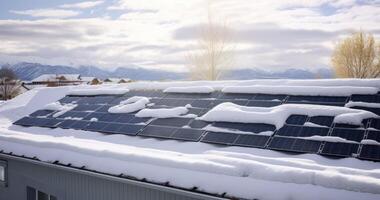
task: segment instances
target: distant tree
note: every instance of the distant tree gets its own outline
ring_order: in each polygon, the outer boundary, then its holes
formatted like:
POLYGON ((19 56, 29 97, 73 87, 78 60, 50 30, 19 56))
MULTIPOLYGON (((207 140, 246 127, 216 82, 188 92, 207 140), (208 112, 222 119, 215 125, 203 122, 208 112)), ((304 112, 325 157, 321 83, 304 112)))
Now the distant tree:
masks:
POLYGON ((196 80, 217 80, 221 78, 224 73, 228 71, 231 67, 233 63, 233 47, 231 44, 231 34, 227 26, 227 22, 219 23, 215 22, 212 14, 210 0, 208 3, 208 20, 206 25, 202 27, 200 40, 199 38, 198 42, 197 49, 190 51, 187 56, 190 66, 189 65, 191 79, 196 80))
POLYGON ((13 97, 14 96, 19 92, 20 84, 20 83, 17 79, 17 75, 11 69, 6 67, 2 67, 0 70, 0 95, 4 101, 5 100, 6 100, 13 97))
POLYGON ((345 39, 338 44, 335 48, 331 61, 337 76, 343 78, 347 77, 354 78, 375 78, 380 77, 380 46, 376 46, 375 39, 371 34, 367 34, 363 32, 357 32, 350 37, 345 39))

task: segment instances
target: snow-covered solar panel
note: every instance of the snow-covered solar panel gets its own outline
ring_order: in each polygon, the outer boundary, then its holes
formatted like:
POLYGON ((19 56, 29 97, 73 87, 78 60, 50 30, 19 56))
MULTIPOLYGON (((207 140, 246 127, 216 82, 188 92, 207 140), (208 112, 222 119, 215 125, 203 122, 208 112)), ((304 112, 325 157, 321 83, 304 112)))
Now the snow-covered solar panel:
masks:
MULTIPOLYGON (((255 107, 274 107, 283 103, 302 104, 312 104, 338 106, 343 106, 349 101, 357 101, 375 103, 380 103, 380 95, 354 95, 350 97, 318 96, 297 96, 293 95, 230 93, 217 92, 203 93, 180 93, 164 92, 160 90, 132 90, 122 95, 67 96, 58 101, 64 104, 76 104, 77 106, 61 115, 53 116, 60 111, 41 109, 15 122, 14 125, 83 130, 99 132, 106 134, 119 134, 197 142, 197 141, 222 145, 228 145, 269 149, 299 153, 315 153, 330 156, 347 157, 360 153, 359 159, 380 160, 377 152, 373 153, 377 146, 359 143, 364 139, 380 142, 380 133, 374 129, 380 129, 380 119, 365 119, 361 125, 334 123, 334 116, 320 116, 292 115, 286 120, 285 125, 277 130, 275 125, 252 123, 218 122, 207 122, 194 118, 201 116, 214 107, 222 103, 229 102, 242 106, 255 107), (149 97, 147 108, 153 109, 164 108, 187 107, 190 118, 178 117, 156 119, 148 117, 138 117, 134 115, 138 112, 126 113, 108 113, 109 108, 135 96, 149 97), (322 138, 327 136, 340 139, 340 142, 333 142, 322 138), (359 152, 359 144, 364 148, 359 152), (346 143, 341 141, 346 138, 346 143)), ((358 106, 353 108, 370 111, 380 115, 379 108, 358 106)))

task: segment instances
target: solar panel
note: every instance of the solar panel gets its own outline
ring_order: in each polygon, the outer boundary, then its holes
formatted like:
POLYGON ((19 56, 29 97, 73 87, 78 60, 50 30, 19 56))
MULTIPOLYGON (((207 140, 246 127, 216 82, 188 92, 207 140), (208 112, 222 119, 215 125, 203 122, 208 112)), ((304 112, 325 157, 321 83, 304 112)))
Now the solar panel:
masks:
POLYGON ((318 135, 319 136, 327 136, 329 131, 329 128, 317 127, 305 127, 299 126, 285 125, 276 132, 276 135, 282 136, 297 137, 309 137, 318 135))
POLYGON ((58 124, 64 121, 65 120, 59 119, 47 118, 47 121, 41 126, 43 127, 56 128, 58 124))
POLYGON ((112 102, 116 97, 114 96, 97 96, 89 98, 88 98, 86 102, 88 104, 108 104, 112 102))
POLYGON ((378 141, 376 142, 380 142, 380 131, 371 130, 367 132, 369 133, 368 134, 366 139, 373 140, 378 141))
POLYGON ((178 128, 173 127, 169 127, 159 126, 149 125, 151 126, 146 126, 138 135, 140 136, 144 136, 162 138, 170 138, 171 136, 178 128))
POLYGON ((380 108, 367 107, 359 106, 355 106, 351 108, 356 109, 364 110, 377 114, 375 115, 380 115, 380 108))
POLYGON ((206 99, 197 99, 195 100, 191 103, 192 107, 203 108, 211 108, 212 106, 212 104, 214 100, 206 99))
POLYGON ((67 96, 58 101, 61 103, 67 104, 70 103, 76 103, 80 98, 81 97, 67 96))
POLYGON ((97 120, 101 121, 106 122, 116 122, 120 116, 123 114, 107 113, 103 115, 97 120))
POLYGON ((120 133, 120 131, 119 131, 121 128, 122 124, 118 123, 107 123, 107 124, 101 131, 105 133, 120 133))
POLYGON ((251 94, 237 93, 223 93, 222 95, 221 93, 220 99, 228 99, 232 100, 243 99, 249 100, 254 98, 255 96, 255 94, 251 94))
POLYGON ((342 157, 348 157, 354 155, 352 154, 357 154, 359 144, 353 143, 341 143, 325 142, 325 144, 322 150, 321 154, 324 155, 342 157))
POLYGON ((113 106, 110 105, 104 105, 102 106, 98 109, 95 111, 98 112, 108 113, 109 108, 113 106))
POLYGON ((33 122, 33 126, 45 127, 43 126, 48 123, 49 119, 47 118, 34 118, 32 124, 33 122))
POLYGON ((13 123, 13 124, 23 126, 33 126, 33 124, 34 118, 30 117, 24 117, 20 119, 13 123))
POLYGON ((90 113, 83 118, 83 120, 85 120, 98 119, 98 120, 104 116, 105 115, 104 113, 96 112, 92 112, 90 113))
POLYGON ((187 106, 185 105, 190 104, 194 101, 191 99, 178 99, 168 98, 164 98, 166 99, 161 99, 160 101, 156 103, 156 105, 160 105, 170 107, 174 107, 187 106))
POLYGON ((85 118, 88 114, 89 116, 90 112, 81 112, 73 111, 69 111, 57 117, 58 118, 63 118, 61 119, 70 118, 85 118))
POLYGON ((200 116, 207 112, 208 110, 209 109, 195 108, 188 108, 188 113, 186 114, 193 114, 199 116, 200 116))
POLYGON ((255 95, 254 100, 261 100, 276 101, 282 101, 288 96, 286 95, 280 95, 264 94, 256 94, 256 97, 255 95))
POLYGON ((284 125, 283 127, 279 129, 276 133, 276 135, 283 136, 288 136, 297 137, 299 136, 302 129, 302 127, 300 126, 296 126, 284 125))
POLYGON ((289 96, 288 102, 318 102, 322 104, 325 103, 329 104, 334 103, 339 104, 343 104, 346 102, 347 98, 348 97, 344 97, 326 96, 289 96))
POLYGON ((69 128, 71 129, 84 130, 85 130, 85 128, 91 123, 87 121, 78 120, 72 124, 69 128))
POLYGON ((376 94, 377 95, 352 95, 351 97, 351 101, 363 102, 376 103, 380 103, 380 95, 376 94))
POLYGON ((334 128, 331 134, 331 136, 334 136, 342 138, 353 141, 359 142, 363 139, 365 132, 365 130, 356 129, 340 128, 334 128))
POLYGON ((359 158, 369 160, 376 161, 380 161, 380 146, 378 145, 365 145, 367 144, 363 145, 360 153, 359 158))
POLYGON ((117 133, 128 135, 137 135, 145 126, 145 125, 129 124, 125 124, 121 125, 120 129, 118 129, 117 133))
POLYGON ((95 111, 101 107, 103 106, 99 105, 88 105, 82 104, 84 105, 80 105, 76 106, 73 110, 72 108, 72 111, 83 111, 81 112, 89 111, 93 111, 93 112, 95 111))
POLYGON ((380 130, 380 119, 371 119, 369 127, 372 128, 380 130))
POLYGON ((53 113, 54 112, 56 111, 50 110, 38 110, 29 115, 31 117, 45 117, 53 113))
POLYGON ((210 123, 211 125, 211 123, 200 120, 197 120, 195 119, 191 121, 189 125, 189 127, 197 129, 201 129, 209 125, 210 123))
POLYGON ((186 128, 179 128, 169 137, 172 139, 182 140, 189 141, 199 141, 200 138, 204 132, 203 130, 192 129, 186 128))
POLYGON ((283 102, 279 101, 270 101, 256 100, 252 100, 247 102, 249 103, 245 106, 258 107, 272 107, 280 105, 283 102))
POLYGON ((114 120, 114 122, 123 123, 127 123, 133 119, 135 117, 134 114, 127 114, 123 113, 125 114, 120 114, 120 116, 114 120))
POLYGON ((91 122, 86 128, 85 126, 85 130, 92 131, 102 132, 100 131, 103 129, 105 129, 103 128, 109 124, 105 122, 91 122))
POLYGON ((149 123, 152 118, 146 118, 134 117, 127 123, 136 124, 145 124, 149 123))
POLYGON ((215 132, 206 132, 206 134, 201 140, 201 142, 219 144, 232 144, 237 139, 238 135, 238 134, 233 133, 215 132))
POLYGON ((303 115, 292 115, 288 117, 286 121, 287 124, 298 125, 303 125, 306 121, 308 117, 309 116, 303 115))
POLYGON ((65 129, 67 129, 71 128, 72 125, 78 121, 76 120, 64 120, 64 121, 57 125, 57 127, 65 129))
POLYGON ((241 123, 223 122, 215 122, 214 121, 213 126, 221 128, 224 128, 232 130, 237 130, 247 132, 258 133, 268 131, 273 131, 276 129, 274 125, 257 123, 241 123))
POLYGON ((268 146, 269 149, 285 151, 300 153, 317 153, 322 143, 322 142, 318 141, 308 140, 294 138, 284 137, 280 137, 277 136, 273 137, 268 146))
POLYGON ((243 106, 245 106, 248 102, 248 100, 223 100, 217 99, 219 100, 214 100, 213 105, 214 106, 216 106, 222 103, 224 103, 228 102, 243 106))
POLYGON ((156 119, 154 120, 149 124, 154 125, 165 126, 178 127, 182 127, 189 124, 188 123, 193 119, 189 118, 164 118, 160 119, 156 119))
POLYGON ((266 144, 270 137, 270 136, 257 135, 251 134, 240 134, 239 136, 233 144, 234 145, 250 147, 264 148, 266 144))
POLYGON ((335 122, 334 127, 341 128, 352 128, 350 129, 359 128, 363 126, 361 125, 347 124, 341 123, 336 123, 335 122))
POLYGON ((314 116, 309 118, 309 122, 323 126, 331 127, 332 123, 333 123, 334 117, 330 116, 314 116))

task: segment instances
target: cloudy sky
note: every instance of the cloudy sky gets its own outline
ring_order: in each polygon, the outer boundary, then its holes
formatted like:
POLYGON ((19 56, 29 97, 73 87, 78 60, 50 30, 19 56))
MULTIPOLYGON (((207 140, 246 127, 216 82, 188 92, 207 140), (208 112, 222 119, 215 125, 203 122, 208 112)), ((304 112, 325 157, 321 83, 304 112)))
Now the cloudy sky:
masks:
MULTIPOLYGON (((37 62, 45 64, 84 65, 94 65, 109 69, 126 66, 136 66, 174 71, 186 71, 186 54, 196 47, 201 25, 206 22, 208 9, 208 0, 101 0, 91 1, 65 0, 0 0, 0 63, 13 63, 22 61, 37 62)), ((329 59, 334 43, 356 30, 360 29, 373 33, 378 39, 380 35, 380 0, 215 0, 211 1, 210 11, 214 18, 227 24, 232 33, 232 40, 235 44, 235 67, 244 68, 258 68, 276 70, 287 68, 306 68, 313 69, 329 66, 329 59)))

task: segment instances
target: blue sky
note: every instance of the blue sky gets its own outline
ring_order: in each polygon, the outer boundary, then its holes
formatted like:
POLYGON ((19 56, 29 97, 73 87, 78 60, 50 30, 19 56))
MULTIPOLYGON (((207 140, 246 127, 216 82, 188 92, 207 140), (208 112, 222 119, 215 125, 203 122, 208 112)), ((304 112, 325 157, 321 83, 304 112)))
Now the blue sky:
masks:
POLYGON ((373 33, 377 39, 380 33, 380 0, 374 0, 258 0, 254 1, 238 0, 111 0, 79 1, 75 0, 1 0, 0 7, 0 63, 12 63, 24 61, 56 65, 94 65, 109 69, 126 66, 136 66, 174 71, 186 71, 188 63, 186 57, 189 52, 196 50, 200 27, 207 20, 208 5, 215 21, 225 23, 231 32, 235 53, 233 66, 237 68, 259 68, 271 70, 280 70, 286 68, 306 68, 313 69, 329 66, 329 58, 335 44, 342 38, 360 29, 373 33))

